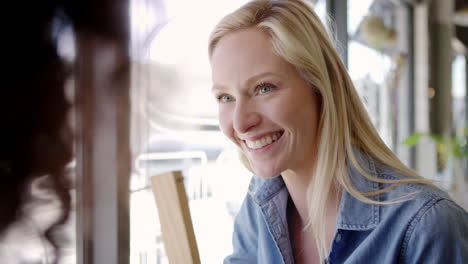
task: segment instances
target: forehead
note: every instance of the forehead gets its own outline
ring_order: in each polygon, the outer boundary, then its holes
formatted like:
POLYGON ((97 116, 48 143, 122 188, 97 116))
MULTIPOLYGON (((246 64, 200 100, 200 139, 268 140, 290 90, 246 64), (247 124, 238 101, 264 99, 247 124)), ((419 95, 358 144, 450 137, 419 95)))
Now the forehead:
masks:
POLYGON ((290 65, 284 60, 276 54, 272 45, 270 37, 267 33, 257 28, 248 28, 231 33, 221 38, 213 52, 211 57, 212 75, 214 82, 231 81, 232 78, 245 79, 264 72, 285 73, 290 70, 290 65))

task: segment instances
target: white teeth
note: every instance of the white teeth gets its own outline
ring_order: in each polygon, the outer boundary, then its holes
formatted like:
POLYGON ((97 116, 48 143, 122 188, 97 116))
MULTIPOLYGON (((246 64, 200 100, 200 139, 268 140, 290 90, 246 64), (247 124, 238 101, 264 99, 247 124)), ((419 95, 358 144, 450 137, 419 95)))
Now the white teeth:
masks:
POLYGON ((249 148, 254 149, 258 149, 270 144, 277 140, 281 135, 282 134, 276 133, 275 134, 266 136, 258 140, 253 141, 245 140, 246 143, 249 148))
POLYGON ((256 149, 260 148, 264 146, 261 141, 262 140, 258 140, 256 141, 255 141, 254 145, 254 149, 256 149))

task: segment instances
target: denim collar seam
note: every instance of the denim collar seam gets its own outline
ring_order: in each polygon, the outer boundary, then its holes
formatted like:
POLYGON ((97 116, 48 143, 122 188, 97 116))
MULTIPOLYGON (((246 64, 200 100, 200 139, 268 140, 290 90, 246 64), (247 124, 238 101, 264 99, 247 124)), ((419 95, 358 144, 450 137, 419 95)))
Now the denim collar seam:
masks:
MULTIPOLYGON (((249 187, 249 194, 253 199, 255 203, 261 206, 269 201, 279 193, 285 186, 284 182, 282 180, 278 179, 271 179, 275 182, 268 182, 264 183, 259 186, 255 186, 254 184, 250 186, 249 187)), ((280 177, 282 176, 277 176, 280 177)))
MULTIPOLYGON (((380 221, 380 209, 381 205, 373 204, 367 204, 366 202, 365 206, 371 208, 371 218, 372 220, 367 223, 351 223, 344 221, 339 222, 336 224, 338 229, 358 231, 365 231, 373 229, 377 226, 380 221)), ((378 177, 378 175, 374 160, 368 154, 364 153, 358 153, 366 162, 367 167, 372 177, 378 177)), ((371 186, 365 191, 376 191, 380 189, 378 182, 371 182, 371 186)), ((350 194, 349 195, 353 202, 363 203, 355 198, 350 194)), ((380 202, 380 196, 375 196, 376 200, 380 202)), ((365 179, 366 183, 371 180, 365 179)), ((348 216, 351 213, 347 212, 348 216)), ((339 212, 340 214, 346 212, 339 212)))
POLYGON ((276 242, 276 245, 281 253, 282 259, 285 264, 294 263, 292 256, 292 252, 290 248, 286 248, 291 245, 289 239, 285 230, 286 226, 279 215, 278 209, 274 203, 264 203, 261 207, 262 212, 265 218, 265 222, 267 223, 270 233, 273 237, 276 242), (279 225, 280 230, 275 230, 279 225))
POLYGON ((440 201, 445 199, 438 197, 434 197, 421 206, 421 207, 418 211, 413 217, 409 224, 403 240, 400 252, 400 258, 399 256, 400 261, 405 261, 407 252, 407 249, 411 238, 417 225, 422 218, 430 208, 431 208, 440 201))

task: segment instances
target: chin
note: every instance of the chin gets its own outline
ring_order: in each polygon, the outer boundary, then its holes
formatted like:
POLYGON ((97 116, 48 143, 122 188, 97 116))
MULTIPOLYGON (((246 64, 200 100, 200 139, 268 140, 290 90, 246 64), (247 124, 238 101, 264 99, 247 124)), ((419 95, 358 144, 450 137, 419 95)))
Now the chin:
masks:
POLYGON ((254 174, 259 177, 266 179, 273 178, 278 176, 282 173, 281 172, 280 170, 267 170, 267 171, 259 169, 253 169, 254 174))
POLYGON ((280 176, 280 174, 270 174, 266 175, 262 174, 264 175, 260 174, 254 174, 257 176, 264 179, 269 179, 274 178, 278 176, 280 176))
POLYGON ((260 162, 262 161, 251 160, 245 156, 245 160, 246 161, 244 164, 248 165, 250 171, 254 173, 257 176, 264 179, 273 178, 279 176, 284 170, 278 160, 274 161, 270 160, 265 162, 266 161, 260 162))

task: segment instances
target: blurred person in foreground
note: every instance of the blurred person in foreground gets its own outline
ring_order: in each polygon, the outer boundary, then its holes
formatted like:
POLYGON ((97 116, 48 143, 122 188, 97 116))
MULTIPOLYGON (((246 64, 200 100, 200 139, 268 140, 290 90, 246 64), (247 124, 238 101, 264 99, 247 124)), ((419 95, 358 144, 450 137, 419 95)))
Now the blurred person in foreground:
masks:
POLYGON ((73 139, 68 117, 71 106, 65 93, 65 82, 71 78, 72 68, 59 53, 58 48, 59 34, 65 29, 72 28, 74 33, 85 33, 89 36, 97 36, 112 40, 123 31, 118 23, 120 18, 120 9, 126 11, 125 1, 114 2, 110 0, 46 0, 42 1, 15 1, 3 4, 4 10, 15 14, 14 19, 10 16, 2 16, 3 62, 2 85, 0 93, 0 159, 0 263, 31 263, 29 259, 24 259, 23 253, 29 253, 25 244, 22 252, 13 254, 6 238, 27 215, 31 209, 29 205, 41 200, 33 194, 33 185, 41 179, 41 189, 52 195, 59 209, 47 227, 39 226, 41 242, 45 242, 40 250, 53 249, 40 255, 46 255, 46 263, 57 263, 63 255, 61 251, 65 242, 62 228, 69 219, 71 204, 70 191, 71 187, 70 178, 67 167, 72 158, 72 147, 73 139))
MULTIPOLYGON (((64 84, 70 75, 70 69, 58 54, 55 36, 54 20, 58 17, 60 5, 58 1, 25 2, 27 3, 8 4, 9 11, 18 13, 17 19, 4 23, 3 37, 4 41, 2 62, 5 66, 2 75, 2 87, 0 91, 0 122, 2 126, 0 134, 0 249, 9 245, 3 245, 3 239, 9 229, 26 214, 24 205, 32 200, 31 186, 35 179, 45 176, 44 183, 59 202, 60 212, 49 227, 44 230, 42 235, 58 253, 59 247, 55 230, 68 220, 70 205, 69 181, 65 174, 66 168, 72 157, 71 132, 67 122, 67 115, 70 105, 65 96, 64 84)), ((22 260, 9 258, 0 260, 3 263, 17 263, 22 260)), ((10 256, 14 253, 5 249, 0 258, 7 258, 5 254, 10 256)))
POLYGON ((224 264, 245 263, 451 263, 468 263, 468 214, 445 193, 404 165, 384 143, 373 126, 360 100, 348 73, 323 25, 311 6, 300 0, 253 0, 225 17, 215 27, 209 39, 209 55, 212 71, 213 93, 218 102, 220 126, 224 134, 238 146, 245 165, 256 175, 252 177, 248 193, 236 218, 233 237, 234 252, 224 260, 224 264))

